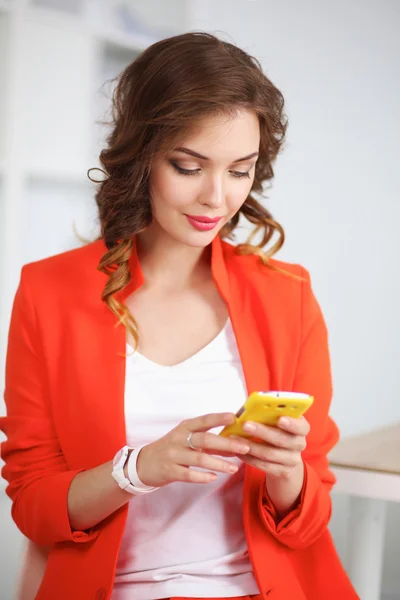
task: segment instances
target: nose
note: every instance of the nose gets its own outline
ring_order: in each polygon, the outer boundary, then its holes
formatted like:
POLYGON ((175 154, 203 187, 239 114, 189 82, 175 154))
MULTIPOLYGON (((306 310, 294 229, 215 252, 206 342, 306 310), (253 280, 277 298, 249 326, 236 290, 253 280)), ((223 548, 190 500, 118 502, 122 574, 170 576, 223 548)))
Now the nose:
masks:
POLYGON ((209 208, 217 209, 224 205, 225 201, 225 185, 223 177, 220 175, 216 175, 209 178, 203 190, 201 201, 202 204, 211 207, 209 208))

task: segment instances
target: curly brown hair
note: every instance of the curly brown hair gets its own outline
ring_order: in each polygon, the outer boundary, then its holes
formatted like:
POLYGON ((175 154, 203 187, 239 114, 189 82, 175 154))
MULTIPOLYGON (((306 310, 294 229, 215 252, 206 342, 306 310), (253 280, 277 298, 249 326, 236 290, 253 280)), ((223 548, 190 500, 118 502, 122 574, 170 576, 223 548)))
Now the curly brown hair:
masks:
POLYGON ((257 253, 268 268, 279 270, 268 261, 283 245, 285 236, 282 226, 274 220, 270 212, 257 201, 253 194, 263 194, 263 185, 274 177, 273 164, 283 144, 287 126, 283 95, 264 74, 259 61, 233 44, 203 32, 191 32, 161 40, 147 48, 119 75, 113 96, 112 111, 112 130, 107 139, 107 147, 99 154, 106 176, 95 192, 101 227, 101 235, 108 250, 101 260, 98 269, 109 276, 102 297, 121 323, 125 325, 137 342, 137 326, 127 307, 116 299, 116 294, 130 282, 129 260, 132 254, 134 236, 150 224, 152 216, 148 182, 152 158, 172 150, 196 119, 221 113, 235 113, 239 107, 250 109, 258 116, 260 127, 260 144, 253 185, 249 194, 239 211, 220 231, 220 237, 231 238, 242 213, 255 227, 247 242, 236 246, 237 252, 242 254, 257 253), (262 251, 277 231, 279 238, 267 252, 262 251), (257 232, 262 234, 258 245, 250 244, 257 232))

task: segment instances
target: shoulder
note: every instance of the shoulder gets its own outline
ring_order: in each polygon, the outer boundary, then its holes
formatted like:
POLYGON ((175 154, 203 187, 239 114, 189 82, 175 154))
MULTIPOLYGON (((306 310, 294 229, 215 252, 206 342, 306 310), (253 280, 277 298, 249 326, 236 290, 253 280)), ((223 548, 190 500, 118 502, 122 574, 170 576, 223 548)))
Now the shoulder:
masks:
POLYGON ((243 291, 247 290, 253 298, 257 300, 260 304, 269 308, 275 307, 276 314, 281 315, 283 319, 290 320, 298 315, 302 318, 313 320, 321 312, 319 304, 313 292, 312 280, 309 272, 303 265, 270 258, 268 264, 264 264, 259 256, 255 254, 245 255, 240 255, 236 247, 223 241, 223 249, 226 265, 230 280, 235 282, 236 286, 243 291))
POLYGON ((248 255, 240 255, 237 251, 236 247, 224 242, 223 249, 229 277, 234 280, 241 293, 248 291, 255 305, 264 307, 282 326, 289 326, 293 321, 301 322, 306 331, 316 320, 323 321, 323 314, 319 303, 314 293, 310 273, 302 264, 291 263, 271 258, 266 266, 259 256, 254 254, 248 255))
POLYGON ((229 273, 233 273, 244 281, 254 285, 273 285, 278 288, 291 288, 296 287, 300 289, 303 283, 310 284, 310 273, 303 265, 296 263, 292 263, 271 258, 268 260, 268 264, 264 264, 258 254, 241 255, 238 251, 237 247, 226 242, 222 242, 223 250, 226 264, 229 273))
POLYGON ((20 286, 25 287, 36 296, 61 295, 67 294, 68 299, 77 292, 82 293, 85 289, 104 285, 105 275, 97 270, 100 259, 106 251, 106 247, 101 239, 84 246, 26 264, 22 268, 20 286))
POLYGON ((73 249, 32 262, 28 263, 23 266, 23 271, 31 275, 46 275, 61 271, 80 270, 92 267, 93 263, 100 259, 106 250, 103 240, 98 240, 83 246, 73 249))

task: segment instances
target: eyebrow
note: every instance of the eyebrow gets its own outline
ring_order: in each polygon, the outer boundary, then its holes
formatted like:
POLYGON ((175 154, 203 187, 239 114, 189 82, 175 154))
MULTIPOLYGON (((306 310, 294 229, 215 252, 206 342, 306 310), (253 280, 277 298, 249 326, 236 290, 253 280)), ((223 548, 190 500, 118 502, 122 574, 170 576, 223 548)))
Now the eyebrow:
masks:
MULTIPOLYGON (((210 158, 203 155, 192 150, 188 148, 182 147, 177 147, 179 148, 175 148, 175 151, 184 153, 189 155, 204 160, 210 160, 210 158)), ((236 163, 245 161, 259 155, 259 154, 258 150, 244 157, 232 161, 232 163, 236 163)))

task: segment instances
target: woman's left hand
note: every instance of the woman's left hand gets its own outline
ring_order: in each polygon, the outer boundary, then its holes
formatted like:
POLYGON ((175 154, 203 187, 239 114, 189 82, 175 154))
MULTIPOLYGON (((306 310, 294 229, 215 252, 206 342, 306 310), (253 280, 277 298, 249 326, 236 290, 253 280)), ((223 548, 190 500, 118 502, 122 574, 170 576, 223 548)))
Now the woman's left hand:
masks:
POLYGON ((310 430, 310 425, 302 415, 301 418, 281 417, 277 427, 248 422, 243 427, 247 434, 251 434, 250 442, 250 451, 245 455, 240 457, 242 461, 265 472, 269 478, 287 480, 304 468, 303 467, 301 452, 306 448, 306 437, 310 430), (253 438, 260 440, 255 442, 253 438))

